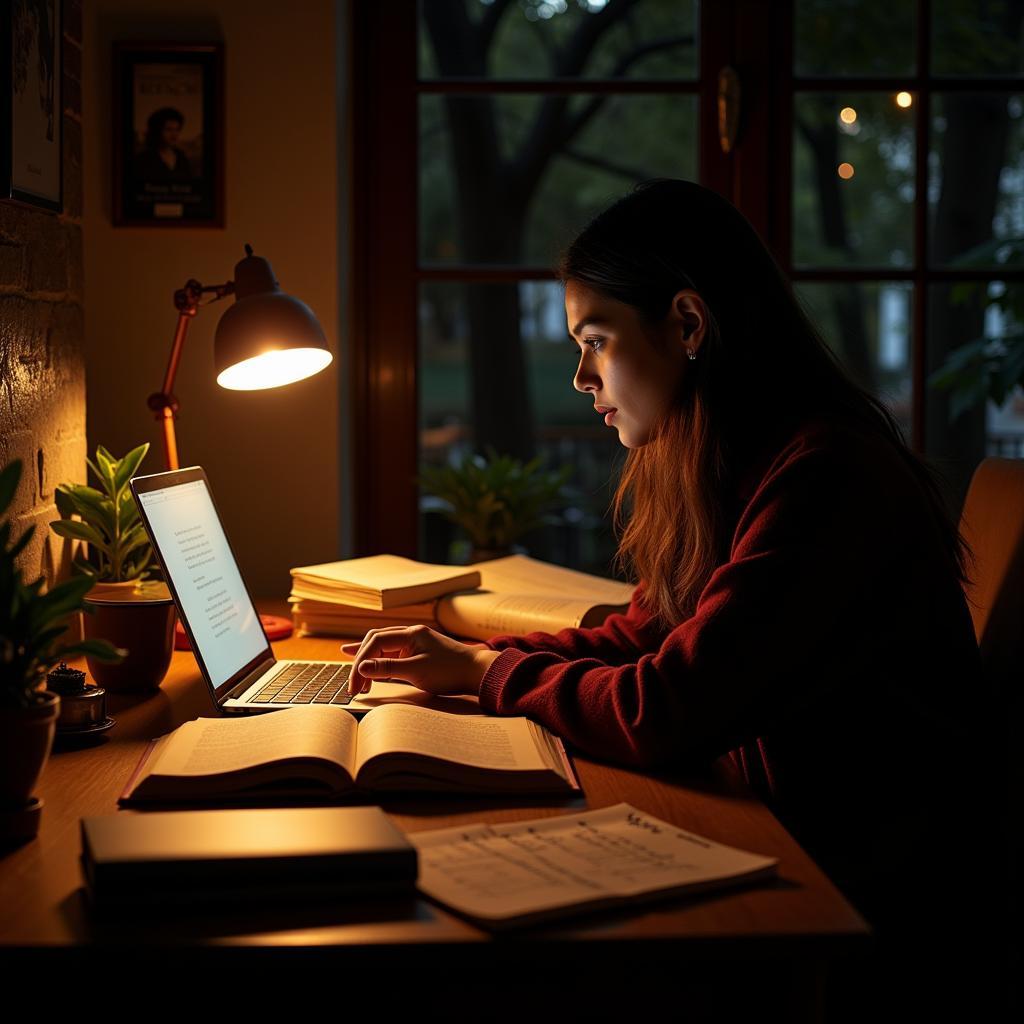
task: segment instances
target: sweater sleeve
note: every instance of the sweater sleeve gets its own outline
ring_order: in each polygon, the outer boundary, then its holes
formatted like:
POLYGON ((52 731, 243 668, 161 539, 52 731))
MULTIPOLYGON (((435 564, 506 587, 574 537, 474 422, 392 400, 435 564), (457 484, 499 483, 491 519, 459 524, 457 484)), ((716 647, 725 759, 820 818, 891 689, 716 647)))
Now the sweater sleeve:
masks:
POLYGON ((554 634, 537 631, 524 636, 504 635, 492 637, 486 644, 494 651, 513 650, 528 653, 543 651, 555 654, 567 659, 593 658, 607 665, 619 665, 636 660, 646 650, 658 646, 667 631, 657 627, 642 602, 644 587, 642 581, 634 590, 628 610, 608 617, 601 626, 593 628, 566 628, 554 634))
POLYGON ((645 767, 716 757, 756 737, 791 709, 816 697, 815 688, 837 686, 838 680, 828 671, 827 658, 839 663, 851 610, 867 607, 868 589, 882 554, 871 546, 880 534, 879 485, 876 479, 873 495, 853 462, 828 449, 799 444, 779 454, 756 489, 737 524, 729 560, 715 570, 699 598, 694 615, 669 632, 657 648, 616 666, 601 663, 608 647, 600 643, 579 657, 569 637, 558 651, 508 645, 486 671, 479 697, 484 710, 503 715, 527 715, 548 727, 582 751, 604 759, 645 767))

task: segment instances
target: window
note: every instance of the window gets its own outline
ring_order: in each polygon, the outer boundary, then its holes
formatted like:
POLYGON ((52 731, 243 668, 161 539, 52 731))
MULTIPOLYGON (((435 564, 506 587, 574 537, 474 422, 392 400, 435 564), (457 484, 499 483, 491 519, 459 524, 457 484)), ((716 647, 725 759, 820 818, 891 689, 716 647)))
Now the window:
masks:
POLYGON ((1020 0, 961 0, 953 6, 906 0, 863 0, 843 5, 814 0, 770 4, 652 0, 424 0, 352 4, 354 131, 352 136, 354 513, 356 553, 387 549, 438 561, 458 555, 449 526, 420 494, 415 480, 422 465, 490 445, 502 453, 573 466, 569 492, 554 524, 528 538, 531 554, 604 573, 615 544, 605 514, 623 450, 570 383, 576 360, 565 331, 560 289, 551 274, 559 250, 595 211, 645 177, 693 177, 729 196, 757 226, 851 373, 888 403, 916 445, 947 461, 959 488, 985 451, 1016 452, 1024 431, 1017 391, 1000 410, 987 397, 1013 374, 1005 361, 1021 328, 1024 185, 1020 0), (736 148, 726 154, 719 142, 719 72, 729 65, 737 70, 740 119, 736 148))

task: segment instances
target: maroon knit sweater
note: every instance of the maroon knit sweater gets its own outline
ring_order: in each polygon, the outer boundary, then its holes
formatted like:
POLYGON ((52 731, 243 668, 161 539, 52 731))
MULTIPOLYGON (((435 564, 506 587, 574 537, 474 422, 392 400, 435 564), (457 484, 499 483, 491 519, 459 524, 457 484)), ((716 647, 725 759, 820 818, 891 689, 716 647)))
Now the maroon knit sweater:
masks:
POLYGON ((534 718, 592 757, 647 768, 681 767, 730 754, 754 789, 829 873, 870 913, 871 894, 883 883, 898 886, 932 839, 935 822, 963 788, 980 734, 979 658, 966 602, 917 479, 891 443, 853 424, 818 419, 795 428, 751 459, 735 495, 736 523, 728 555, 701 592, 694 615, 669 630, 656 627, 642 603, 643 583, 636 588, 628 612, 611 616, 600 628, 494 637, 488 646, 501 651, 481 681, 480 704, 489 712, 534 718))

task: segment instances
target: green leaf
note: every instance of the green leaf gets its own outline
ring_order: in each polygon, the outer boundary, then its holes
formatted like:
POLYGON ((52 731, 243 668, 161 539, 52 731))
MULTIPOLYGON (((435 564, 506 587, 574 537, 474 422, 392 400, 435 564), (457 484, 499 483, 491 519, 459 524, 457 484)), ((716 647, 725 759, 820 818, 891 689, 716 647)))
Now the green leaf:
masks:
POLYGON ((119 662, 129 653, 126 649, 116 647, 107 640, 97 639, 87 639, 65 648, 59 652, 62 657, 71 654, 88 654, 104 662, 119 662))
POLYGON ((96 452, 96 460, 102 474, 100 478, 103 481, 105 490, 109 497, 113 498, 115 496, 114 483, 114 475, 116 467, 116 461, 110 453, 102 446, 98 446, 96 452))
POLYGON ((78 509, 71 494, 70 494, 66 484, 58 484, 54 492, 55 503, 58 510, 62 516, 67 517, 78 513, 78 509))
POLYGON ((51 529, 60 536, 71 539, 77 539, 85 541, 93 545, 109 557, 112 553, 109 545, 96 529, 86 523, 73 520, 56 520, 49 523, 51 529))
POLYGON ((39 596, 31 603, 31 620, 37 628, 81 608, 84 596, 93 587, 94 581, 88 577, 74 577, 57 585, 47 593, 39 596))
POLYGON ((5 512, 12 501, 17 489, 22 473, 22 464, 20 459, 16 459, 0 472, 0 513, 5 512))
POLYGON ((140 521, 140 519, 137 505, 130 491, 126 491, 125 494, 127 500, 123 501, 120 516, 122 531, 127 529, 140 521))
POLYGON ((31 647, 35 657, 41 657, 46 655, 54 641, 62 635, 67 632, 68 624, 66 623, 62 625, 43 630, 33 637, 31 647))
POLYGON ((149 542, 148 536, 142 526, 137 526, 126 543, 122 542, 120 549, 120 554, 123 559, 132 552, 138 549, 149 542))
MULTIPOLYGON (((58 485, 57 493, 64 495, 64 504, 70 507, 70 513, 78 514, 86 522, 101 530, 109 540, 113 537, 115 530, 114 511, 113 502, 97 490, 83 485, 58 485)), ((62 512, 66 511, 58 500, 58 507, 62 512)))
POLYGON ((94 582, 97 575, 97 568, 93 565, 80 557, 76 556, 72 563, 73 567, 81 574, 92 577, 94 582))
POLYGON ((139 465, 147 453, 150 446, 148 442, 137 447, 126 454, 117 466, 114 478, 114 486, 115 494, 120 494, 136 471, 139 465))

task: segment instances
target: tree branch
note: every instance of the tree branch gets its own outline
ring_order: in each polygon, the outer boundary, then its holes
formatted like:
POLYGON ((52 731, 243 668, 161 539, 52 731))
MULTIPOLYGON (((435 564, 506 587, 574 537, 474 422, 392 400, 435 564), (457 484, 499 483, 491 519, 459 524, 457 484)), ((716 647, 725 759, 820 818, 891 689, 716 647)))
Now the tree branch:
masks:
POLYGON ((494 0, 481 19, 477 27, 477 34, 480 52, 486 67, 487 52, 493 40, 493 36, 501 19, 512 0, 494 0))
POLYGON ((563 148, 560 155, 578 163, 606 171, 626 178, 633 181, 643 181, 653 176, 649 173, 632 168, 576 149, 563 148))
MULTIPOLYGON (((520 177, 527 195, 534 189, 546 165, 559 149, 564 149, 598 112, 608 98, 608 94, 595 94, 574 116, 568 117, 568 98, 564 95, 549 95, 543 102, 532 131, 521 149, 521 155, 511 169, 512 177, 520 177)), ((632 65, 652 53, 695 43, 692 35, 670 37, 637 47, 621 57, 613 69, 610 78, 622 77, 632 65)), ((605 22, 602 32, 626 13, 627 7, 614 7, 617 16, 614 20, 605 22)), ((613 9, 614 0, 610 1, 602 15, 613 9)), ((594 38, 591 47, 596 44, 598 36, 594 38)))
POLYGON ((623 19, 631 8, 637 4, 640 0, 609 0, 604 9, 598 13, 584 20, 570 38, 560 54, 554 68, 554 78, 575 78, 579 76, 599 39, 609 28, 623 19))

